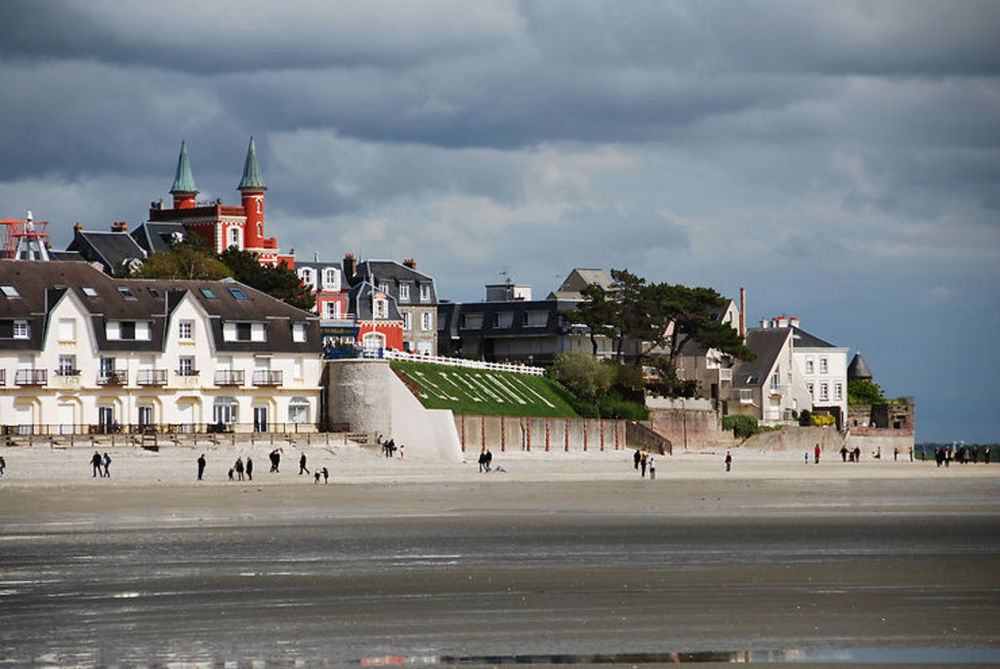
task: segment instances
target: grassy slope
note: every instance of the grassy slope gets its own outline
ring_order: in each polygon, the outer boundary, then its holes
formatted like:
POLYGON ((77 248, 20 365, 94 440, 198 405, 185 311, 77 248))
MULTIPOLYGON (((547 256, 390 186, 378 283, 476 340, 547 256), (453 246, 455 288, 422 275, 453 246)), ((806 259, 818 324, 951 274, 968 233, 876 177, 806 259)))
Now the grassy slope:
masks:
POLYGON ((427 409, 450 409, 457 415, 497 415, 543 417, 576 417, 577 415, 563 397, 565 390, 549 379, 521 374, 489 371, 413 362, 391 361, 391 367, 417 396, 427 409))

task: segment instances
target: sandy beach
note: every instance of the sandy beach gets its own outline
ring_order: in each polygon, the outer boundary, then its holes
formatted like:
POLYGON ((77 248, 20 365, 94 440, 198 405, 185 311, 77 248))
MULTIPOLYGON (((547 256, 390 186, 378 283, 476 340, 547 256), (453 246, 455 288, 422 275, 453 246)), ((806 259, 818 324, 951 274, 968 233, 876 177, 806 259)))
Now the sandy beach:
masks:
POLYGON ((495 453, 494 463, 506 471, 480 475, 474 456, 459 464, 392 458, 351 445, 306 447, 309 469, 328 467, 329 485, 297 473, 299 449, 285 447, 279 474, 267 472, 267 447, 228 443, 208 449, 113 450, 110 479, 91 477, 90 449, 2 448, 8 471, 0 481, 0 605, 0 641, 9 660, 31 664, 78 665, 182 663, 205 664, 385 664, 488 666, 504 663, 652 666, 677 661, 838 662, 955 664, 1000 661, 995 622, 1000 614, 1000 467, 883 460, 849 464, 830 458, 806 466, 800 454, 734 451, 733 472, 724 472, 723 453, 693 452, 657 457, 657 479, 641 479, 632 467, 631 451, 495 453), (236 456, 255 459, 254 481, 230 482, 226 475, 236 456), (203 451, 208 462, 204 481, 196 481, 196 458, 203 451))

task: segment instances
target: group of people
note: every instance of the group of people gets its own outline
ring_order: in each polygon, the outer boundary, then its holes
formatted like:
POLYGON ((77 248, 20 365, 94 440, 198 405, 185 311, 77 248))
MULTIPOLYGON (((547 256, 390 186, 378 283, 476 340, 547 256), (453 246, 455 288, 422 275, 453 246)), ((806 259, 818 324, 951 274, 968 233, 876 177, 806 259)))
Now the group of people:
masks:
MULTIPOLYGON (((253 460, 248 455, 245 466, 242 457, 238 457, 234 465, 228 472, 228 477, 230 481, 235 480, 244 481, 244 471, 247 479, 252 481, 253 473, 253 460)), ((203 471, 203 467, 202 462, 204 458, 204 453, 199 459, 199 480, 201 480, 201 475, 203 471)))
POLYGON ((640 472, 641 477, 644 479, 648 468, 650 479, 655 479, 655 462, 652 454, 644 449, 636 449, 633 456, 634 465, 634 469, 640 472))
POLYGON ((481 451, 478 459, 479 469, 479 473, 489 473, 492 469, 492 454, 489 448, 481 451))
MULTIPOLYGON (((955 450, 952 445, 935 447, 934 457, 938 467, 944 466, 947 468, 953 459, 960 464, 975 463, 979 463, 980 453, 979 446, 974 446, 968 447, 963 444, 955 450)), ((983 447, 982 455, 984 464, 990 464, 991 460, 991 449, 989 445, 983 447)))
MULTIPOLYGON (((228 471, 228 480, 233 481, 253 480, 253 474, 254 466, 252 458, 248 456, 245 461, 241 456, 236 459, 234 464, 228 471)), ((271 465, 270 473, 279 473, 281 448, 270 451, 269 456, 271 465)), ((207 464, 204 452, 197 458, 197 480, 202 481, 207 464)), ((329 479, 329 470, 323 466, 314 473, 315 484, 319 482, 321 476, 326 484, 329 479)), ((299 461, 299 475, 312 473, 307 467, 307 455, 302 451, 299 461)), ((110 458, 105 454, 106 462, 110 464, 110 458)))
POLYGON ((395 440, 391 438, 385 441, 380 434, 377 439, 377 441, 380 446, 382 454, 387 458, 393 458, 398 447, 399 452, 399 456, 402 460, 404 453, 402 444, 397 447, 395 440))
POLYGON ((860 462, 861 454, 861 449, 857 445, 853 450, 849 449, 845 445, 840 449, 840 453, 844 462, 851 462, 855 463, 860 462))
POLYGON ((107 452, 102 455, 96 450, 90 461, 93 469, 93 477, 110 477, 109 466, 110 468, 111 459, 107 452))

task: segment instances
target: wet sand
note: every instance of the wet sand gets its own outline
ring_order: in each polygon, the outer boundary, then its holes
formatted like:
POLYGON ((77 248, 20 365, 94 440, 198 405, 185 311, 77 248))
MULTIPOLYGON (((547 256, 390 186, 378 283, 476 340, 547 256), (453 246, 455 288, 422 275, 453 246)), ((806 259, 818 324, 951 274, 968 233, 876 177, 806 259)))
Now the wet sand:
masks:
POLYGON ((583 462, 510 454, 508 475, 477 474, 476 465, 385 462, 371 455, 329 454, 337 475, 329 486, 295 474, 296 467, 251 483, 191 482, 190 452, 150 461, 146 455, 115 454, 112 481, 80 476, 88 452, 73 453, 66 477, 56 466, 66 455, 7 453, 8 462, 20 463, 22 478, 0 479, 0 645, 5 659, 18 663, 74 665, 193 663, 346 664, 392 662, 486 666, 507 662, 554 664, 569 662, 651 666, 682 659, 814 662, 833 653, 872 649, 886 653, 923 648, 922 661, 956 662, 973 659, 1000 660, 996 623, 1000 618, 1000 479, 990 469, 937 472, 933 464, 804 466, 767 455, 737 457, 738 477, 720 474, 716 454, 684 456, 661 465, 656 481, 639 479, 619 454, 583 462), (157 476, 171 457, 184 464, 183 473, 157 476))

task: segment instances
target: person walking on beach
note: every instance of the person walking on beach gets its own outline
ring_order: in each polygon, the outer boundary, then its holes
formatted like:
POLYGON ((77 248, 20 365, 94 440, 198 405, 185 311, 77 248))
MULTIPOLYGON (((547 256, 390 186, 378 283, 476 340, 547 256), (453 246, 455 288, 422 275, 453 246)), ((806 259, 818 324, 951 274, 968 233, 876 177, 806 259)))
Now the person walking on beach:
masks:
POLYGON ((728 450, 724 462, 725 462, 726 472, 731 472, 732 459, 731 452, 728 450))
POLYGON ((843 462, 847 462, 847 456, 848 452, 846 446, 842 446, 840 450, 843 462))
POLYGON ((492 468, 492 453, 488 448, 485 453, 485 458, 486 472, 490 472, 492 468))
POLYGON ((859 446, 856 446, 854 450, 855 462, 855 463, 859 463, 860 462, 861 450, 859 446))
POLYGON ((248 456, 246 463, 246 473, 248 481, 252 481, 253 467, 253 463, 252 458, 248 456))
POLYGON ((273 473, 278 473, 279 471, 278 466, 279 468, 280 456, 279 449, 274 449, 269 455, 271 465, 270 472, 273 473))
POLYGON ((644 448, 641 453, 640 465, 640 469, 641 477, 645 478, 648 461, 648 455, 644 448))
POLYGON ((198 470, 197 475, 197 480, 203 480, 203 476, 206 465, 206 461, 204 453, 199 456, 197 460, 197 466, 198 470))
POLYGON ((93 477, 103 476, 102 468, 102 459, 100 453, 96 450, 91 459, 91 462, 93 470, 93 477))
POLYGON ((103 477, 110 477, 109 467, 111 462, 111 458, 106 451, 103 456, 103 461, 102 459, 103 467, 103 477))
POLYGON ((4 459, 3 456, 0 456, 0 476, 3 476, 4 474, 6 464, 4 459))
POLYGON ((299 460, 299 464, 300 468, 299 475, 304 473, 308 474, 311 472, 307 469, 306 464, 307 460, 305 452, 302 452, 299 460))
POLYGON ((640 449, 636 449, 633 456, 634 464, 634 470, 638 471, 640 463, 641 458, 641 454, 639 450, 640 449))
POLYGON ((986 445, 984 451, 984 464, 990 464, 991 456, 991 449, 989 445, 986 445))
POLYGON ((241 457, 238 457, 235 463, 234 468, 236 475, 237 480, 242 481, 244 480, 244 464, 241 457))
POLYGON ((648 459, 649 476, 650 480, 656 479, 655 478, 656 471, 655 468, 654 458, 651 454, 648 459))
POLYGON ((328 483, 329 473, 328 468, 324 466, 321 470, 324 481, 324 485, 328 483))
POLYGON ((821 449, 819 444, 817 442, 814 449, 814 464, 818 465, 820 461, 821 449))
POLYGON ((485 470, 485 451, 481 451, 478 458, 479 473, 483 473, 485 470))

